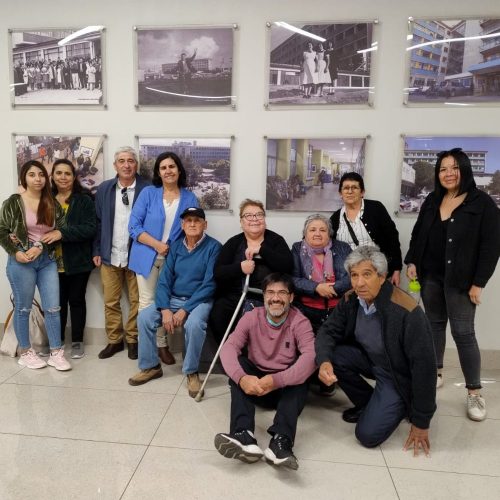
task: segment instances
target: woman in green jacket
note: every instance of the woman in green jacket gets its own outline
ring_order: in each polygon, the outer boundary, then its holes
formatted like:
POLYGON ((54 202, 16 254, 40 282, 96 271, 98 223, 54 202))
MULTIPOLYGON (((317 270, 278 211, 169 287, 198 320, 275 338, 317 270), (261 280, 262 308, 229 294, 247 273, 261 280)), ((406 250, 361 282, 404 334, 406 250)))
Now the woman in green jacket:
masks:
POLYGON ((45 240, 45 236, 55 228, 60 229, 64 223, 62 211, 55 202, 50 192, 48 173, 42 163, 31 159, 22 166, 19 180, 24 191, 20 194, 14 194, 3 203, 0 213, 0 245, 8 252, 7 274, 13 293, 15 306, 13 318, 14 328, 21 352, 18 364, 33 369, 44 368, 47 364, 61 371, 71 370, 71 366, 64 356, 64 350, 61 342, 60 327, 59 285, 56 266, 50 241, 45 240), (36 287, 39 289, 51 355, 46 363, 31 347, 29 333, 29 319, 36 287))
POLYGON ((52 191, 57 203, 65 213, 65 224, 60 228, 46 235, 41 241, 60 241, 56 248, 56 258, 59 275, 59 280, 61 315, 61 337, 63 341, 67 320, 69 304, 71 318, 72 340, 71 359, 84 357, 84 348, 83 339, 86 320, 86 290, 89 277, 93 268, 92 255, 92 243, 97 227, 95 207, 90 194, 84 190, 76 178, 76 170, 73 164, 68 159, 59 159, 54 162, 52 173, 52 191))

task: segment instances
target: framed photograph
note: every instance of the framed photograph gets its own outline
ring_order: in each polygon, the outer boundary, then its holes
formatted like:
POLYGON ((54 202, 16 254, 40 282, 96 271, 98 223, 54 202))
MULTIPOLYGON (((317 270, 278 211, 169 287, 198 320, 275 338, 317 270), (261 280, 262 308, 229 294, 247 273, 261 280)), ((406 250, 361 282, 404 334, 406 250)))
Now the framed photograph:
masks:
POLYGON ((137 82, 137 107, 157 106, 170 107, 198 107, 231 106, 236 103, 232 90, 233 40, 234 27, 208 27, 136 28, 137 40, 136 76, 137 82))
POLYGON ((371 103, 374 89, 371 79, 373 53, 378 47, 373 34, 375 22, 325 23, 287 23, 279 21, 268 24, 269 30, 269 77, 267 106, 292 105, 343 105, 347 104, 366 105, 371 103))
POLYGON ((484 136, 453 137, 403 136, 404 145, 399 213, 418 213, 423 202, 429 193, 434 190, 434 170, 439 152, 459 147, 468 155, 471 161, 474 177, 477 187, 490 195, 500 208, 500 136, 484 136))
POLYGON ((178 154, 187 173, 187 188, 195 194, 202 208, 210 210, 221 209, 229 209, 230 197, 231 146, 232 138, 176 138, 154 137, 138 137, 139 163, 140 174, 147 178, 152 179, 155 160, 159 154, 169 151, 178 154))
POLYGON ((341 207, 342 203, 338 189, 341 176, 345 173, 353 171, 364 176, 365 160, 366 137, 360 138, 323 138, 295 139, 267 138, 267 170, 266 193, 266 209, 271 210, 303 211, 314 212, 331 212, 341 207))
POLYGON ((103 26, 89 26, 81 29, 67 29, 10 30, 11 92, 13 106, 67 105, 82 106, 103 105, 103 26))
POLYGON ((75 167, 80 184, 94 194, 104 179, 104 154, 103 149, 106 136, 102 135, 69 136, 39 135, 13 135, 16 158, 16 182, 22 165, 29 160, 38 160, 45 166, 50 176, 52 172, 53 163, 58 159, 69 159, 75 167))
POLYGON ((416 19, 410 18, 408 40, 408 86, 405 90, 406 103, 444 103, 448 105, 475 105, 500 101, 500 19, 470 19, 440 20, 416 19))

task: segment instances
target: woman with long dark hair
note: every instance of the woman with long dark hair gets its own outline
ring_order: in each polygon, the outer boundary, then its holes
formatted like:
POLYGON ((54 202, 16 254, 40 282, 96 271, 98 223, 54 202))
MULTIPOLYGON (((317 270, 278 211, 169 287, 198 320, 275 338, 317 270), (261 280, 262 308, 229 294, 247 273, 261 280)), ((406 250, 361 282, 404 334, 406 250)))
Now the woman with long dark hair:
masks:
POLYGON ((88 280, 93 267, 92 256, 92 243, 97 227, 96 214, 93 200, 89 192, 82 187, 76 178, 76 170, 72 162, 66 159, 58 159, 53 163, 52 178, 52 191, 53 195, 65 214, 65 222, 62 227, 44 235, 42 242, 61 241, 56 247, 56 258, 58 270, 60 294, 61 318, 61 338, 64 342, 69 303, 71 319, 72 341, 71 358, 80 358, 84 356, 84 346, 83 339, 86 320, 86 292, 88 280))
POLYGON ((62 226, 64 214, 51 195, 49 177, 43 164, 35 160, 30 160, 23 165, 20 172, 19 179, 24 192, 20 194, 13 194, 3 203, 0 213, 0 245, 8 252, 7 274, 13 293, 15 306, 14 313, 14 328, 21 352, 18 364, 33 369, 38 369, 50 365, 61 371, 71 370, 71 366, 64 356, 64 350, 61 342, 60 325, 59 284, 53 246, 42 240, 45 234, 62 226), (50 356, 47 363, 31 348, 29 333, 29 319, 36 287, 39 289, 50 349, 50 356))
MULTIPOLYGON (((178 239, 182 234, 180 215, 186 208, 200 206, 196 197, 191 191, 186 189, 187 183, 187 175, 181 160, 174 152, 163 152, 156 159, 153 171, 153 185, 143 189, 133 207, 129 222, 129 231, 133 242, 131 247, 128 267, 137 274, 137 281, 139 292, 139 312, 154 302, 155 292, 160 270, 163 265, 171 243, 178 239)), ((166 364, 174 364, 175 360, 168 348, 164 330, 157 337, 160 359, 166 364)))
POLYGON ((470 160, 460 147, 439 153, 435 168, 435 189, 425 199, 412 232, 409 250, 405 258, 408 278, 414 279, 418 276, 422 287, 421 294, 426 314, 432 326, 438 367, 437 388, 443 385, 442 369, 446 338, 446 326, 449 320, 452 335, 456 344, 467 391, 467 415, 471 420, 480 421, 486 417, 485 399, 481 394, 481 359, 474 328, 475 307, 480 304, 481 293, 495 269, 500 254, 500 213, 490 196, 476 188, 470 160))

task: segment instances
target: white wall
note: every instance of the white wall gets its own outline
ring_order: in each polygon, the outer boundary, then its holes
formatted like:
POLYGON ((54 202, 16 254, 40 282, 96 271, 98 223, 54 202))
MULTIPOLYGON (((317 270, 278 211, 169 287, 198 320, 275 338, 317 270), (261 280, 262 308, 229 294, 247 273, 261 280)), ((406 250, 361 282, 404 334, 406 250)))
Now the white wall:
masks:
MULTIPOLYGON (((371 135, 367 151, 365 179, 368 197, 382 201, 391 213, 398 206, 401 157, 400 134, 460 135, 500 133, 498 108, 404 108, 402 90, 405 85, 405 53, 408 16, 454 19, 470 16, 491 18, 500 16, 499 0, 477 0, 473 3, 453 0, 358 0, 354 1, 324 0, 191 0, 178 1, 158 0, 88 0, 77 2, 62 0, 27 1, 23 2, 2 2, 0 21, 0 104, 0 149, 3 153, 0 199, 6 199, 15 184, 11 133, 104 133, 108 135, 106 154, 106 175, 112 176, 112 153, 118 146, 135 144, 135 135, 162 134, 172 136, 235 135, 232 166, 231 207, 236 210, 240 200, 246 197, 265 199, 265 136, 298 137, 371 135), (267 77, 265 73, 267 21, 341 21, 380 20, 377 35, 379 46, 373 77, 376 92, 373 109, 351 109, 264 111, 267 77), (235 34, 234 74, 237 111, 201 111, 136 112, 134 108, 133 26, 163 26, 197 24, 228 24, 237 23, 240 28, 235 34), (8 28, 78 27, 95 24, 106 25, 105 63, 108 110, 12 110, 8 88, 8 28)), ((481 348, 500 350, 495 299, 500 297, 500 274, 497 270, 484 293, 483 303, 478 311, 477 329, 481 348)), ((305 214, 269 213, 268 227, 284 235, 289 244, 299 239, 305 214)), ((98 277, 95 271, 88 288, 88 327, 103 327, 102 296, 98 277)), ((233 214, 209 214, 209 231, 222 242, 239 230, 239 219, 233 214)), ((7 314, 9 286, 3 271, 0 275, 0 321, 7 314)), ((405 253, 414 219, 396 219, 405 253)), ((0 268, 5 267, 6 255, 0 251, 0 268)))

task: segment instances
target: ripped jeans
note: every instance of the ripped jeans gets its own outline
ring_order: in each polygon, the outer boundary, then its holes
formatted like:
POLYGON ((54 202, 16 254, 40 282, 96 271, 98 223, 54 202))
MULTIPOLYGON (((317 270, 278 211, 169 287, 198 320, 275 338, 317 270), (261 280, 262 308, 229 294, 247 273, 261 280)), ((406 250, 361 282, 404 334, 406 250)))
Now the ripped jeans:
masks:
POLYGON ((36 287, 38 287, 45 318, 45 323, 50 349, 56 349, 61 347, 59 291, 59 283, 57 267, 55 260, 49 257, 46 250, 33 262, 23 264, 16 261, 15 256, 9 255, 7 265, 7 274, 13 293, 15 306, 13 318, 16 336, 21 349, 27 349, 31 346, 29 334, 29 318, 36 287))

